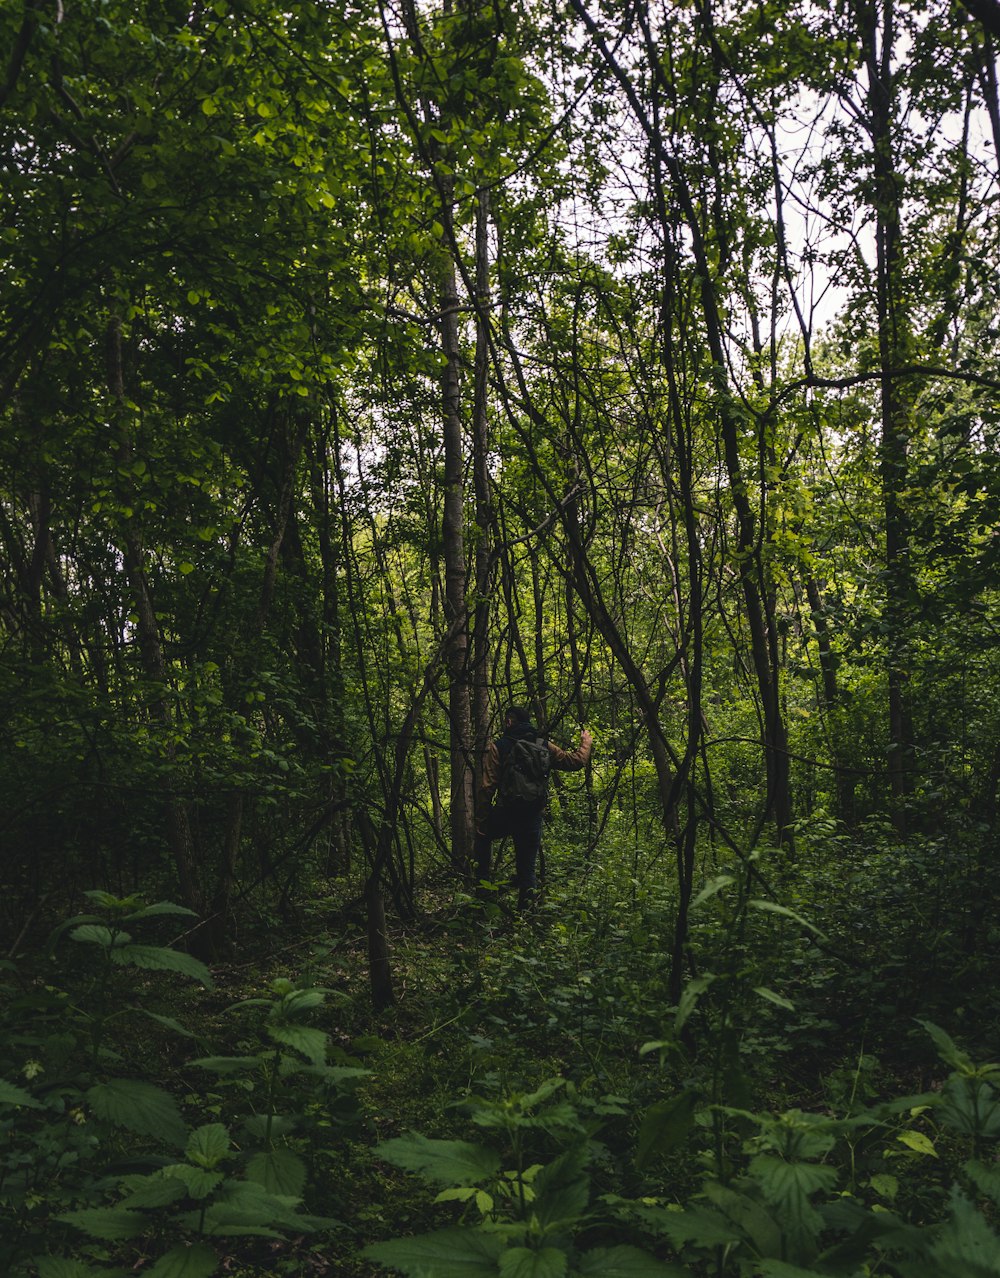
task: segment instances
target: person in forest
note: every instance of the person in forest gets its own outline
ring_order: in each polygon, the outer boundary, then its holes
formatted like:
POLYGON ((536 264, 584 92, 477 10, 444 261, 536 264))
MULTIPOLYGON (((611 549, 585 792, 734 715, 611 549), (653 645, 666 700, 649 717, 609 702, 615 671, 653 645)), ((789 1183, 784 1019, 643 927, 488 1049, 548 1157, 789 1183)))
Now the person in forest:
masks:
POLYGON ((491 879, 491 848, 493 840, 510 836, 514 846, 519 908, 526 908, 534 899, 537 889, 536 871, 549 774, 552 769, 574 771, 584 767, 591 755, 592 735, 583 728, 577 750, 564 750, 547 739, 532 723, 529 711, 521 705, 510 705, 505 712, 503 735, 489 743, 485 754, 477 812, 475 847, 478 878, 482 881, 491 879))

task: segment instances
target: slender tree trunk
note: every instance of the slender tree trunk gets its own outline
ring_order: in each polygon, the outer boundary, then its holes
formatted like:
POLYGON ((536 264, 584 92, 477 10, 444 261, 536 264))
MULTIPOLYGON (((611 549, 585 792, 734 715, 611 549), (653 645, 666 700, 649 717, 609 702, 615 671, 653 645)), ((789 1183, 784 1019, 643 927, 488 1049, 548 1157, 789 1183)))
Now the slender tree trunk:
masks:
MULTIPOLYGON (((465 457, 460 378, 461 356, 458 319, 459 303, 455 264, 449 257, 442 270, 441 323, 442 347, 445 361, 442 390, 444 457, 444 480, 442 540, 445 569, 445 621, 452 636, 447 657, 449 700, 451 781, 450 788, 450 821, 453 866, 465 875, 471 866, 473 853, 474 793, 472 759, 472 718, 470 688, 469 636, 466 596, 467 573, 464 542, 464 477, 465 457)), ((447 242, 453 242, 452 209, 449 190, 443 206, 447 242)))
POLYGON ((489 352, 489 317, 490 295, 488 230, 489 206, 489 190, 482 187, 477 193, 475 271, 476 295, 476 340, 475 351, 472 436, 475 509, 475 597, 473 611, 472 654, 472 718, 474 734, 474 758, 477 770, 481 768, 488 741, 490 722, 489 672, 490 668, 490 605, 492 589, 491 555, 494 520, 489 469, 490 443, 487 407, 489 352))
POLYGON ((876 294, 881 405, 880 476, 884 503, 887 667, 889 744, 888 767, 892 796, 894 825, 901 834, 906 830, 906 800, 912 788, 913 739, 908 689, 910 599, 913 591, 909 522, 903 497, 907 484, 911 407, 897 369, 906 359, 908 325, 906 310, 901 294, 900 182, 895 169, 892 129, 895 91, 892 68, 895 35, 893 3, 885 0, 881 30, 875 5, 861 4, 857 11, 868 81, 868 106, 872 153, 876 231, 876 294))

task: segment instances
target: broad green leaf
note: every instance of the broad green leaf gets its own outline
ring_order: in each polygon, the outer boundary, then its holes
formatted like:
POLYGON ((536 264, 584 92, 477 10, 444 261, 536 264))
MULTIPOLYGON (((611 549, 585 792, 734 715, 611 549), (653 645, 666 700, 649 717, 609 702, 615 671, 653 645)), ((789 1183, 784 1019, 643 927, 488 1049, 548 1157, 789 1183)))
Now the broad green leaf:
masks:
POLYGON ((134 944, 129 944, 112 949, 111 954, 114 963, 124 966, 128 965, 147 970, 173 971, 198 981, 208 988, 214 988, 214 983, 207 967, 200 961, 188 954, 165 947, 134 944))
POLYGON ((776 902, 764 899, 751 899, 747 905, 761 912, 773 913, 791 919, 822 940, 827 939, 824 933, 817 927, 795 911, 776 902))
POLYGON ((499 1169, 500 1159, 496 1152, 486 1147, 464 1141, 429 1139, 415 1132, 380 1143, 376 1150, 376 1155, 399 1167, 422 1175, 434 1183, 448 1186, 474 1184, 495 1176, 499 1169))
POLYGON ((756 1272, 759 1278, 824 1278, 824 1274, 820 1270, 808 1269, 779 1260, 770 1259, 759 1262, 756 1272))
POLYGON ((436 1278, 497 1278, 499 1258, 504 1245, 500 1238, 479 1230, 456 1227, 418 1236, 372 1244, 362 1250, 362 1255, 384 1266, 417 1278, 426 1278, 430 1274, 436 1278))
POLYGON ((56 1219, 67 1223, 92 1237, 107 1241, 119 1241, 133 1237, 145 1230, 149 1224, 147 1218, 140 1213, 116 1208, 88 1208, 60 1214, 56 1219))
POLYGON ((831 1166, 801 1162, 790 1162, 769 1154, 761 1154, 752 1159, 749 1168, 750 1174, 756 1178, 766 1199, 771 1202, 793 1205, 803 1198, 821 1190, 831 1190, 835 1184, 838 1176, 837 1168, 831 1166))
POLYGON ((132 1191, 119 1204, 124 1210, 157 1208, 170 1205, 185 1196, 186 1190, 183 1183, 166 1175, 162 1170, 148 1177, 134 1178, 142 1182, 137 1184, 133 1181, 131 1185, 132 1191))
POLYGON ((750 1195, 710 1180, 705 1183, 705 1194, 738 1229, 749 1237, 758 1253, 765 1255, 779 1254, 782 1244, 782 1229, 762 1203, 750 1195))
POLYGON ((91 889, 84 891, 83 895, 89 900, 107 910, 119 911, 130 908, 136 904, 138 898, 131 896, 123 898, 116 897, 107 891, 99 889, 91 889))
POLYGON ((281 1025, 267 1024, 267 1033, 272 1039, 301 1053, 315 1065, 324 1065, 327 1043, 327 1036, 323 1031, 310 1027, 298 1025, 281 1025))
POLYGON ((301 1216, 296 1210, 297 1199, 270 1193, 262 1186, 251 1181, 230 1179, 224 1183, 219 1199, 211 1204, 205 1214, 203 1232, 215 1236, 251 1236, 278 1237, 281 1230, 308 1233, 333 1223, 320 1219, 301 1216))
POLYGON ((639 1131, 636 1163, 640 1170, 645 1168, 654 1156, 668 1152, 681 1143, 687 1136, 694 1124, 697 1095, 693 1091, 687 1090, 672 1099, 655 1104, 646 1111, 639 1131))
POLYGON ((145 1008, 140 1008, 139 1010, 145 1016, 177 1034, 190 1039, 195 1039, 200 1037, 172 1017, 153 1012, 145 1008))
POLYGON ((255 1154, 247 1164, 246 1173, 247 1178, 262 1185, 272 1193, 296 1198, 301 1196, 305 1187, 307 1174, 304 1162, 298 1155, 285 1147, 279 1147, 272 1150, 255 1154))
POLYGON ((193 1166, 188 1162, 169 1166, 162 1169, 163 1176, 171 1182, 178 1185, 188 1197, 200 1201, 210 1196, 224 1180, 224 1173, 198 1166, 193 1166))
POLYGON ((560 1222, 576 1222, 586 1211, 590 1193, 590 1180, 584 1171, 589 1153, 586 1142, 578 1141, 550 1164, 541 1168, 531 1179, 533 1194, 533 1210, 543 1227, 551 1227, 560 1222))
POLYGON ((281 1005, 281 1010, 284 1015, 296 1016, 313 1009, 323 1004, 325 997, 325 991, 318 988, 308 988, 310 989, 295 990, 283 998, 281 1005))
POLYGON ((794 1011, 794 1005, 791 1001, 765 986, 754 987, 754 992, 766 1000, 786 1010, 794 1011))
POLYGON ((990 1139, 1000 1134, 1000 1096, 990 1084, 967 1074, 953 1073, 944 1085, 937 1113, 939 1121, 952 1130, 968 1136, 990 1139))
POLYGON ((260 1069, 262 1065, 260 1058, 255 1056, 209 1056, 195 1059, 189 1062, 190 1065, 209 1070, 221 1074, 233 1073, 252 1068, 260 1069))
POLYGON ((38 1270, 39 1278, 97 1278, 100 1272, 80 1261, 62 1258, 41 1256, 33 1258, 33 1262, 38 1270))
POLYGON ((823 1226, 823 1220, 810 1201, 810 1196, 821 1190, 831 1191, 836 1181, 838 1173, 836 1168, 804 1162, 789 1162, 781 1158, 763 1153, 751 1160, 748 1171, 757 1180, 765 1200, 775 1208, 775 1214, 792 1245, 788 1249, 794 1261, 804 1257, 800 1254, 811 1249, 823 1226))
POLYGON ((926 1135, 917 1131, 909 1130, 898 1134, 896 1139, 915 1152, 925 1156, 937 1157, 937 1153, 933 1143, 926 1135))
POLYGON ((524 1247, 509 1247, 501 1255, 499 1261, 499 1272, 502 1278, 563 1278, 567 1271, 567 1257, 565 1252, 559 1248, 545 1247, 536 1250, 524 1247))
POLYGON ((127 915, 123 921, 131 922, 151 917, 166 915, 181 916, 189 918, 196 918, 197 914, 189 908, 165 901, 160 901, 144 907, 133 913, 127 915))
POLYGON ((886 1173, 878 1173, 870 1177, 869 1184, 874 1193, 880 1197, 889 1201, 893 1201, 899 1192, 899 1182, 896 1176, 886 1173))
POLYGON ((692 1205, 676 1211, 658 1206, 644 1206, 639 1209, 639 1217, 647 1228, 668 1238, 677 1249, 685 1243, 693 1243, 701 1247, 724 1246, 740 1240, 741 1234, 734 1224, 718 1211, 698 1205, 692 1205))
POLYGON ((927 1248, 927 1254, 918 1261, 902 1263, 899 1267, 905 1278, 983 1278, 998 1278, 1000 1274, 1000 1239, 980 1211, 957 1189, 953 1189, 951 1195, 952 1217, 927 1248))
POLYGON ((659 1260, 638 1248, 626 1245, 607 1248, 599 1248, 584 1253, 577 1262, 577 1271, 585 1278, 690 1278, 690 1271, 675 1264, 659 1260))
POLYGON ((927 1019, 915 1018, 922 1027, 934 1041, 940 1058, 951 1067, 966 1072, 971 1071, 973 1067, 971 1059, 967 1054, 960 1050, 948 1034, 943 1029, 927 1019))
POLYGON ((227 1128, 222 1123, 213 1123, 201 1126, 192 1132, 186 1146, 185 1153, 189 1161, 203 1168, 212 1169, 229 1154, 231 1142, 227 1128))
POLYGON ((35 1109, 42 1108, 42 1104, 23 1089, 0 1078, 0 1104, 35 1109))
POLYGON ((962 1169, 980 1192, 988 1197, 1000 1207, 1000 1167, 987 1165, 977 1160, 970 1160, 964 1164, 962 1169))
POLYGON ((181 1244, 174 1247, 163 1256, 148 1270, 144 1272, 144 1278, 208 1278, 215 1273, 219 1263, 216 1253, 209 1247, 201 1242, 191 1245, 181 1244))
POLYGON ((183 1146, 187 1139, 187 1130, 174 1099, 162 1089, 151 1084, 135 1080, 119 1079, 95 1085, 86 1092, 86 1099, 98 1117, 139 1134, 159 1137, 174 1146, 183 1146))
POLYGON ((715 982, 715 977, 712 973, 701 977, 694 978, 687 983, 681 995, 678 1005, 673 1028, 675 1033, 679 1033, 701 996, 715 982))
POLYGON ((114 933, 106 926, 102 924, 87 923, 75 928, 70 934, 71 939, 78 942, 93 944, 97 944, 107 949, 117 946, 126 945, 131 939, 129 934, 122 932, 114 933))
POLYGON ((707 900, 736 881, 733 875, 724 873, 716 876, 706 884, 692 900, 689 908, 693 910, 697 908, 707 900))

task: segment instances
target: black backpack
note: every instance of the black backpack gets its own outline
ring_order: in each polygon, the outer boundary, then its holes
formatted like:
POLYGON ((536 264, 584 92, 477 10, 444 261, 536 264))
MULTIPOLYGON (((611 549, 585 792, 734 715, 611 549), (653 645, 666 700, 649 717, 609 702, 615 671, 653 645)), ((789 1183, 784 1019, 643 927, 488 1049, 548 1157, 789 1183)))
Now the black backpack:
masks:
POLYGON ((502 761, 497 793, 500 806, 525 810, 539 810, 545 805, 551 768, 551 758, 546 738, 542 736, 532 737, 515 738, 502 761))

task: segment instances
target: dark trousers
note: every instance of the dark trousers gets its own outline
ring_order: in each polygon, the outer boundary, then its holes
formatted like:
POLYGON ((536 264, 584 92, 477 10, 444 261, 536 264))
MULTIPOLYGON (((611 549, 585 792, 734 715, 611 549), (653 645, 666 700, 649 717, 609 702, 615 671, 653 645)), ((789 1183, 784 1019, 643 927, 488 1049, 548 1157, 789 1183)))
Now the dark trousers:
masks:
POLYGON ((514 845, 516 872, 515 884, 518 888, 522 904, 527 904, 537 888, 536 867, 540 849, 543 815, 541 810, 519 811, 497 806, 489 809, 476 833, 475 848, 478 879, 490 881, 492 873, 492 840, 510 837, 514 845))

